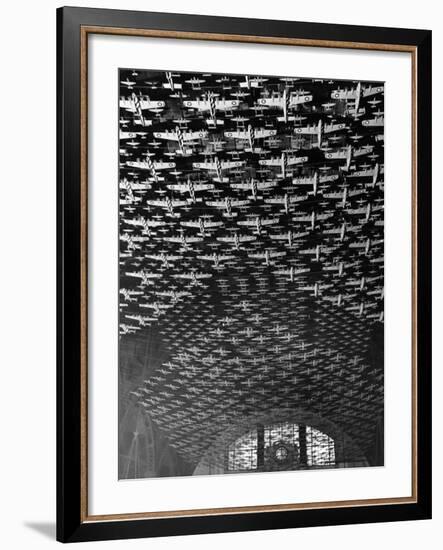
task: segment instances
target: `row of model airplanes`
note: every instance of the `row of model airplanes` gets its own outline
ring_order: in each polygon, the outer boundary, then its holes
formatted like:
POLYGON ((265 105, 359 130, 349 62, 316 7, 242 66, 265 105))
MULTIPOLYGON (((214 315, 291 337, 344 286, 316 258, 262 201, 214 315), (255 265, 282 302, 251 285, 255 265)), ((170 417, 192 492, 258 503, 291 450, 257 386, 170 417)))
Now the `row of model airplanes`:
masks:
POLYGON ((180 300, 215 283, 223 294, 223 286, 217 282, 224 271, 239 277, 236 272, 247 273, 252 285, 267 277, 273 283, 281 279, 297 289, 373 320, 382 320, 383 276, 383 117, 380 109, 383 99, 383 86, 357 83, 351 87, 331 90, 327 103, 316 104, 315 93, 295 87, 297 80, 286 79, 270 87, 269 79, 248 77, 233 86, 232 77, 220 77, 231 84, 230 97, 221 97, 220 83, 204 87, 208 77, 189 77, 166 73, 164 82, 150 87, 163 99, 151 99, 136 92, 137 82, 127 77, 121 85, 132 89, 131 95, 121 97, 120 143, 121 151, 120 212, 121 242, 121 333, 131 333, 154 323, 180 300), (371 118, 360 118, 377 107, 379 113, 371 118), (317 117, 315 124, 301 125, 308 117, 317 117), (144 128, 141 132, 133 131, 142 120, 144 128), (297 148, 281 150, 286 143, 297 148), (246 116, 253 111, 252 121, 246 116), (270 156, 277 148, 279 155, 270 156))

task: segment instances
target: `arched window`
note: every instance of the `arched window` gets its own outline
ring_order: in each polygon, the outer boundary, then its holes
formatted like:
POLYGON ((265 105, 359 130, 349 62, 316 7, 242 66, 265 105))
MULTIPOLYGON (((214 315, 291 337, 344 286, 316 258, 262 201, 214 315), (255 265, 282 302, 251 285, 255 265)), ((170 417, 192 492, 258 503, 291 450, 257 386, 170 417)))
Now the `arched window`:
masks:
POLYGON ((308 425, 289 422, 284 422, 265 425, 259 424, 253 429, 238 438, 227 447, 226 470, 231 472, 248 471, 254 470, 259 471, 288 470, 314 468, 330 468, 336 466, 335 447, 334 440, 326 434, 308 425))

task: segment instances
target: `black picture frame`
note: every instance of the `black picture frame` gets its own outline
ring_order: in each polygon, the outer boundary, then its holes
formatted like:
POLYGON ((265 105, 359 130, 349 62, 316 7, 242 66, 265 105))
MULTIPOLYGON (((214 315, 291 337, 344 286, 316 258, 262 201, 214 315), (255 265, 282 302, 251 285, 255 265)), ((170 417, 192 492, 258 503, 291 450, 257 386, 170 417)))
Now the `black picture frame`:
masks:
POLYGON ((69 7, 57 9, 57 281, 57 541, 68 542, 287 528, 330 525, 428 519, 431 515, 431 31, 393 28, 322 24, 318 23, 251 19, 69 7), (417 367, 415 380, 416 436, 415 446, 416 490, 414 502, 380 503, 376 505, 335 506, 304 509, 287 509, 268 511, 230 512, 187 516, 139 518, 88 518, 84 510, 85 493, 82 488, 85 478, 83 469, 86 451, 82 442, 82 428, 85 422, 85 375, 80 367, 86 347, 82 305, 86 299, 83 289, 86 258, 82 254, 82 241, 85 237, 82 219, 87 197, 83 194, 81 182, 86 159, 81 163, 85 150, 82 146, 82 103, 81 70, 82 29, 91 27, 164 31, 174 33, 200 33, 234 36, 272 37, 277 40, 298 40, 305 43, 322 41, 326 47, 339 43, 360 44, 361 48, 381 45, 395 51, 398 46, 407 47, 415 56, 415 128, 413 138, 416 155, 415 169, 416 189, 414 198, 416 221, 415 262, 415 350, 417 367))

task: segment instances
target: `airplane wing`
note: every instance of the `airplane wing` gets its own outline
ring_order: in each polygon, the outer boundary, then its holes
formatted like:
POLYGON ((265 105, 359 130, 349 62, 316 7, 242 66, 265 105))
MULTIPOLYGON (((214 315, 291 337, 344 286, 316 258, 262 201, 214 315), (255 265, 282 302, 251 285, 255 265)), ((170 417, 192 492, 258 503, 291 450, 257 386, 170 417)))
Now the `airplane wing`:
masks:
POLYGON ((180 237, 164 237, 164 240, 168 242, 170 242, 181 243, 183 239, 180 237))
POLYGON ((289 196, 289 202, 291 203, 300 202, 304 200, 309 196, 307 195, 293 195, 289 196))
POLYGON ((183 102, 184 106, 188 108, 192 108, 200 110, 209 110, 209 101, 205 100, 187 100, 183 102))
POLYGON ((290 101, 290 106, 302 104, 310 102, 312 102, 313 98, 314 97, 310 94, 299 94, 291 96, 290 101))
POLYGON ((264 258, 266 257, 265 253, 261 252, 257 252, 259 253, 249 253, 248 256, 254 258, 264 258))
POLYGON ((305 135, 317 135, 319 130, 318 126, 308 126, 304 127, 296 127, 295 129, 295 133, 305 135))
POLYGON ((261 225, 265 225, 263 226, 269 225, 273 225, 279 222, 279 218, 264 218, 260 220, 261 225))
POLYGON ((246 190, 250 188, 251 186, 251 184, 247 183, 232 183, 234 184, 230 184, 230 187, 234 189, 241 189, 246 190))
POLYGON ((367 208, 365 207, 361 208, 353 209, 347 209, 346 211, 350 214, 363 214, 367 212, 367 208))
POLYGON ((198 169, 216 170, 216 164, 215 162, 211 162, 205 161, 207 162, 202 162, 192 163, 193 168, 198 169))
POLYGON ((307 162, 308 158, 309 157, 303 156, 305 157, 288 157, 287 160, 287 165, 292 165, 299 164, 305 162, 307 162))
POLYGON ((343 123, 339 123, 335 124, 328 124, 324 125, 323 129, 324 133, 330 133, 347 128, 345 127, 347 126, 343 123))
POLYGON ((209 190, 214 188, 214 185, 212 184, 194 184, 194 189, 198 191, 209 190))
POLYGON ((337 180, 340 177, 337 175, 331 175, 329 176, 320 176, 319 181, 321 182, 319 183, 324 183, 337 180))
POLYGON ((259 139, 268 137, 272 136, 277 135, 277 130, 265 129, 258 129, 254 131, 254 137, 259 139))
POLYGON ((137 137, 137 134, 134 132, 130 132, 120 131, 119 136, 121 140, 135 138, 137 137))
POLYGON ((161 170, 162 169, 174 168, 176 165, 176 163, 172 162, 153 162, 154 167, 161 170))
POLYGON ((165 106, 165 102, 163 101, 157 100, 153 101, 146 99, 142 99, 139 101, 140 109, 145 110, 157 108, 161 108, 165 106))
POLYGON ((348 154, 347 150, 341 150, 337 151, 334 151, 325 153, 325 158, 328 159, 343 159, 347 158, 347 154, 348 154))
POLYGON ((216 109, 221 110, 228 110, 239 106, 239 101, 237 100, 230 100, 220 99, 222 100, 217 100, 215 101, 216 109))
POLYGON ((304 177, 293 178, 291 182, 295 185, 313 185, 315 181, 315 177, 310 177, 308 176, 304 177))
POLYGON ((197 139, 201 139, 205 138, 208 134, 209 133, 205 130, 201 130, 197 131, 192 131, 182 132, 182 136, 185 141, 187 141, 197 139))
POLYGON ((367 119, 362 121, 362 124, 366 126, 379 127, 384 125, 384 117, 382 116, 378 117, 376 117, 371 119, 367 119))
POLYGON ((157 100, 153 101, 146 99, 141 99, 137 97, 132 97, 130 98, 120 98, 119 105, 120 107, 130 111, 136 111, 137 107, 143 110, 158 108, 161 108, 165 106, 165 102, 157 100))
POLYGON ((234 206, 245 206, 249 204, 249 200, 242 200, 232 199, 231 201, 231 205, 234 206))
POLYGON ((144 169, 151 169, 151 166, 145 161, 127 161, 126 164, 127 166, 132 167, 144 169))
MULTIPOLYGON (((204 240, 203 239, 199 237, 195 237, 189 236, 191 237, 186 236, 188 237, 185 237, 185 242, 186 244, 198 242, 202 242, 204 240)), ((176 237, 173 237, 169 238, 165 238, 165 240, 170 240, 168 241, 180 243, 184 240, 183 239, 176 237)))
POLYGON ((136 219, 126 219, 125 218, 124 223, 131 225, 140 226, 138 225, 143 225, 144 222, 141 221, 136 219))
POLYGON ((347 195, 350 197, 356 196, 364 194, 366 194, 366 191, 362 189, 358 189, 356 190, 352 190, 347 192, 347 195))
POLYGON ((341 192, 335 192, 327 193, 323 193, 323 197, 330 199, 339 199, 343 198, 343 191, 341 192))
POLYGON ((370 87, 363 88, 362 93, 363 97, 368 97, 384 91, 384 87, 383 86, 379 86, 375 87, 369 86, 370 87))
POLYGON ((259 164, 261 165, 270 166, 280 166, 281 162, 281 158, 272 158, 270 159, 263 159, 259 160, 259 164))
POLYGON ((258 105, 266 106, 271 107, 282 107, 283 103, 283 97, 274 97, 272 98, 259 98, 258 101, 258 105))
MULTIPOLYGON (((206 110, 210 110, 210 102, 207 100, 185 100, 183 104, 188 108, 193 108, 204 111, 206 110)), ((216 109, 221 110, 226 110, 234 108, 239 106, 239 100, 227 100, 221 99, 223 100, 215 100, 215 105, 216 109)))
POLYGON ((136 191, 147 190, 151 188, 151 185, 149 184, 136 183, 132 183, 131 186, 132 190, 136 191))
POLYGON ((331 96, 332 99, 338 99, 342 100, 355 99, 357 98, 357 90, 355 87, 354 89, 348 90, 336 90, 332 91, 331 96))
POLYGON ((178 139, 177 133, 173 132, 168 132, 164 131, 166 132, 154 132, 153 134, 155 138, 177 141, 178 139))
POLYGON ((368 154, 372 151, 374 147, 372 146, 365 146, 358 149, 353 150, 353 157, 357 157, 362 156, 368 154))
POLYGON ((269 198, 265 199, 265 202, 269 204, 283 204, 285 201, 286 200, 282 197, 272 197, 274 198, 269 198))
POLYGON ((188 190, 188 186, 185 184, 168 184, 167 187, 172 190, 182 192, 184 192, 188 190))
POLYGON ((120 108, 122 108, 130 110, 134 110, 134 101, 130 98, 120 98, 119 103, 120 108))
POLYGON ((352 172, 349 174, 347 174, 347 178, 358 177, 368 177, 373 175, 374 171, 375 170, 371 169, 369 170, 363 170, 352 172))
POLYGON ((240 167, 244 165, 246 163, 243 161, 225 161, 221 162, 222 169, 227 169, 231 168, 240 167))
POLYGON ((276 183, 272 182, 257 182, 257 188, 261 190, 265 189, 269 189, 275 187, 276 185, 276 183))
POLYGON ((213 206, 217 208, 225 208, 226 206, 226 201, 222 200, 218 200, 220 201, 206 201, 206 203, 205 204, 209 206, 213 206))
POLYGON ((224 132, 224 135, 229 138, 248 139, 249 137, 249 132, 245 130, 243 131, 230 131, 224 132))
POLYGON ((161 199, 157 199, 159 200, 147 200, 147 204, 153 206, 166 207, 167 205, 166 201, 161 199))

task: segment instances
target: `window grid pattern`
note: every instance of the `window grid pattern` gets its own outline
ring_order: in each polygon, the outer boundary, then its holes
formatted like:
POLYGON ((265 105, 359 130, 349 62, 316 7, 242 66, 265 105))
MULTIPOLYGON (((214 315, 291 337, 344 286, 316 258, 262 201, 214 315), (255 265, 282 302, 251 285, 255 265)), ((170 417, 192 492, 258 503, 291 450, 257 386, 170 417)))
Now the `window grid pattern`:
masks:
MULTIPOLYGON (((263 453, 265 457, 269 457, 273 449, 281 445, 294 450, 294 455, 298 468, 334 467, 336 462, 334 440, 326 434, 315 428, 303 425, 303 430, 298 424, 286 422, 260 426, 264 437, 263 453)), ((237 439, 228 446, 227 453, 227 471, 246 471, 267 469, 266 459, 261 461, 259 455, 260 450, 259 439, 260 429, 255 428, 237 439), (258 464, 263 464, 263 468, 259 468, 258 464)), ((294 462, 287 467, 294 470, 294 462)))

